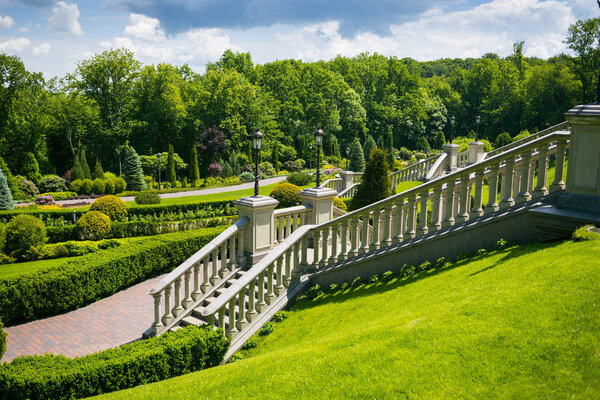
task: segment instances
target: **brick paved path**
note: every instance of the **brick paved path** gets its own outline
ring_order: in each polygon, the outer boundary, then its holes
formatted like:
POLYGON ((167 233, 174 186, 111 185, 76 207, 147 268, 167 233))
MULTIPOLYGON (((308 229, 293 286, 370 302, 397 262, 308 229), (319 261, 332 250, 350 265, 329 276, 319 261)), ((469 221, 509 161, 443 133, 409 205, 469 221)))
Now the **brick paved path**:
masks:
POLYGON ((80 309, 60 315, 7 328, 7 349, 1 361, 9 361, 21 355, 41 354, 48 353, 60 354, 70 357, 81 356, 121 345, 140 338, 142 334, 151 324, 153 320, 153 301, 148 292, 151 286, 162 277, 151 279, 80 309))

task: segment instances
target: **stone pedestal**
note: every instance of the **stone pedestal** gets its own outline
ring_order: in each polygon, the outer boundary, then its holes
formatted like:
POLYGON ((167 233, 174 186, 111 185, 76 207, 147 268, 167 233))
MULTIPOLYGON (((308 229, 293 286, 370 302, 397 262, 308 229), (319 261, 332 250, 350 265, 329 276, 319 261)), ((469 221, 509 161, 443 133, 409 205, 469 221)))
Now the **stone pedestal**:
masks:
POLYGON ((468 158, 468 163, 469 165, 474 164, 478 162, 483 153, 484 144, 483 142, 475 141, 477 142, 473 142, 469 143, 468 158))
POLYGON ((354 172, 352 171, 343 171, 339 173, 341 178, 342 178, 342 190, 344 190, 351 186, 353 183, 354 172))
POLYGON ((565 193, 560 195, 558 202, 560 208, 576 210, 600 214, 600 104, 578 105, 564 114, 571 125, 569 156, 565 193))
POLYGON ((333 217, 333 198, 337 195, 337 191, 327 188, 311 188, 302 190, 299 194, 303 205, 311 206, 312 210, 310 214, 310 218, 307 224, 318 225, 330 221, 333 217))
POLYGON ((445 144, 443 147, 443 151, 447 154, 446 163, 446 172, 452 172, 457 170, 457 164, 458 152, 459 146, 455 144, 445 144))
POLYGON ((273 198, 261 195, 242 198, 235 201, 234 203, 238 210, 239 217, 249 217, 249 223, 244 227, 243 244, 243 250, 251 264, 253 265, 266 255, 271 248, 275 240, 275 232, 274 209, 279 203, 273 198))

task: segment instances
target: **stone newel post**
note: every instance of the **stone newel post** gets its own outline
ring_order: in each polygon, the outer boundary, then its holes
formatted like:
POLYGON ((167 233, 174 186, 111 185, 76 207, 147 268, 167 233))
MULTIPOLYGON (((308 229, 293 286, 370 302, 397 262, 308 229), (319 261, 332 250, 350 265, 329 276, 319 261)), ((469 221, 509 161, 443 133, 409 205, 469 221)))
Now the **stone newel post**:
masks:
POLYGON ((252 265, 258 262, 271 249, 275 239, 275 232, 274 209, 279 204, 277 200, 266 196, 252 196, 236 200, 234 203, 238 210, 239 217, 249 217, 249 222, 244 228, 243 245, 243 249, 249 260, 252 265))
POLYGON ((311 188, 302 190, 299 194, 303 205, 311 206, 312 210, 310 214, 310 221, 305 222, 308 224, 318 225, 330 221, 333 217, 333 198, 337 195, 337 191, 327 188, 311 188))
POLYGON ((468 158, 468 163, 469 165, 477 163, 482 155, 484 151, 483 152, 484 143, 482 142, 477 141, 469 143, 468 158))
POLYGON ((457 167, 457 163, 458 153, 459 146, 455 144, 450 143, 443 146, 443 152, 447 153, 446 166, 446 171, 451 172, 456 171, 457 167))
POLYGON ((342 178, 342 190, 344 190, 351 186, 353 183, 354 172, 350 171, 343 171, 339 173, 341 178, 342 178))

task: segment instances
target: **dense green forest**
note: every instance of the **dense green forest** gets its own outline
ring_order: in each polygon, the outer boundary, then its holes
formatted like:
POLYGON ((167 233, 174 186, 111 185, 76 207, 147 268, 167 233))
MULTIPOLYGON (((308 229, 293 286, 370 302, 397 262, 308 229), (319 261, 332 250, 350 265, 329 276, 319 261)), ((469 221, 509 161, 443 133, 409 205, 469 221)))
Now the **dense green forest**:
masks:
POLYGON ((227 162, 235 152, 236 164, 250 162, 250 133, 257 128, 265 134, 263 157, 280 162, 308 159, 307 149, 316 126, 321 126, 325 133, 324 154, 336 155, 339 144, 343 150, 357 137, 363 144, 369 135, 381 146, 406 147, 413 150, 424 146, 423 137, 430 144, 439 146, 439 132, 450 135, 450 117, 455 116, 455 136, 464 136, 475 129, 476 116, 481 115, 480 136, 493 142, 500 133, 507 132, 513 137, 525 130, 533 132, 562 121, 564 112, 575 104, 594 101, 598 55, 599 18, 573 24, 565 41, 575 56, 561 54, 547 60, 523 57, 524 42, 514 43, 512 55, 503 58, 491 52, 477 59, 444 59, 422 62, 407 58, 386 57, 378 54, 361 54, 352 58, 339 56, 332 60, 309 63, 298 60, 279 60, 262 65, 254 64, 250 54, 226 51, 217 62, 208 64, 203 74, 193 71, 186 65, 143 65, 127 49, 116 49, 97 54, 79 63, 72 74, 47 80, 39 73, 29 72, 19 58, 0 53, 0 153, 14 174, 24 174, 22 161, 33 153, 43 174, 54 173, 63 175, 73 167, 75 155, 84 148, 89 165, 99 161, 105 170, 118 173, 124 146, 129 143, 141 156, 168 151, 170 144, 181 158, 178 162, 190 163, 193 148, 197 148, 201 175, 205 177, 211 164, 227 162), (271 156, 275 147, 277 158, 271 156))

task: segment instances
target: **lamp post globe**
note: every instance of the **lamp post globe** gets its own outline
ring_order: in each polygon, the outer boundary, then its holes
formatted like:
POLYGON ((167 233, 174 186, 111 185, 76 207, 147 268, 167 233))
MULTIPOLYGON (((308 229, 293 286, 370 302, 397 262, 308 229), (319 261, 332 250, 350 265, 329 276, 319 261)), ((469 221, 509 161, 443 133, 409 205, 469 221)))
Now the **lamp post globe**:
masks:
POLYGON ((449 141, 450 145, 452 143, 454 135, 455 118, 456 117, 452 116, 450 121, 451 123, 451 133, 449 141))
POLYGON ((312 147, 312 143, 313 142, 309 143, 309 169, 312 169, 312 151, 313 145, 312 147))
POLYGON ((161 152, 157 153, 158 167, 158 186, 159 192, 161 189, 161 152))
POLYGON ((481 119, 480 115, 477 115, 476 118, 476 136, 475 141, 478 141, 479 127, 481 119))
POLYGON ((346 171, 348 171, 349 155, 349 151, 350 151, 349 147, 346 147, 346 171))
POLYGON ((324 133, 320 127, 316 127, 318 128, 314 131, 315 142, 317 146, 317 166, 316 187, 320 187, 320 147, 321 149, 324 133))
POLYGON ((255 179, 254 192, 254 196, 259 196, 259 157, 260 151, 262 144, 263 134, 257 129, 252 135, 253 145, 255 160, 255 179))

